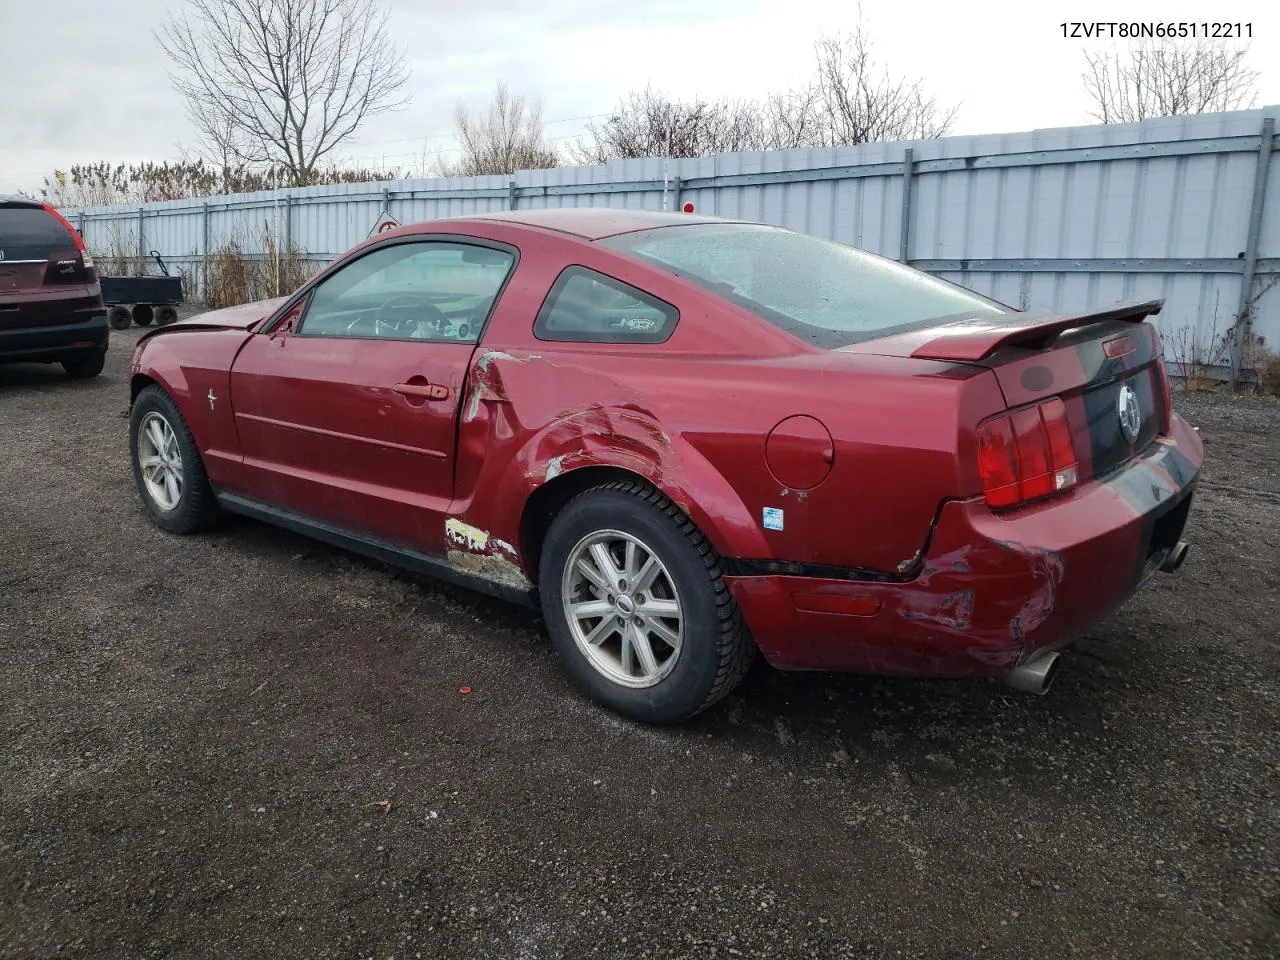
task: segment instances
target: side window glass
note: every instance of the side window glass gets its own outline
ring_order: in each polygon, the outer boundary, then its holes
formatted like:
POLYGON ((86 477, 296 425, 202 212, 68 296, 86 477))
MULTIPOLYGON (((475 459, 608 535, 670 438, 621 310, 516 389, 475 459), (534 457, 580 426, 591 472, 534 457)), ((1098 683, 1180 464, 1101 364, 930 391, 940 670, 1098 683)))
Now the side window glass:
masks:
POLYGON ((558 276, 541 308, 534 324, 535 337, 548 341, 615 343, 660 343, 670 338, 678 320, 678 312, 675 307, 630 285, 581 266, 569 266, 558 276))
POLYGON ((463 243, 428 241, 396 244, 376 250, 357 259, 317 286, 297 333, 304 336, 476 342, 516 259, 507 251, 463 243))

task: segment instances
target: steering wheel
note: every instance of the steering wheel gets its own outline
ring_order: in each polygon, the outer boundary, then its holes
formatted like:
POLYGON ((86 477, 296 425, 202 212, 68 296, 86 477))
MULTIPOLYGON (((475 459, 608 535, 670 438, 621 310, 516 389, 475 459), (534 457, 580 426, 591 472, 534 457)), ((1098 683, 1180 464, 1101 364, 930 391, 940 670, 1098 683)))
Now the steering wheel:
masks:
POLYGON ((421 337, 423 324, 433 334, 441 334, 450 323, 442 311, 423 294, 402 294, 391 297, 380 305, 374 317, 374 336, 402 336, 421 337), (392 319, 397 314, 401 315, 396 319, 392 319))

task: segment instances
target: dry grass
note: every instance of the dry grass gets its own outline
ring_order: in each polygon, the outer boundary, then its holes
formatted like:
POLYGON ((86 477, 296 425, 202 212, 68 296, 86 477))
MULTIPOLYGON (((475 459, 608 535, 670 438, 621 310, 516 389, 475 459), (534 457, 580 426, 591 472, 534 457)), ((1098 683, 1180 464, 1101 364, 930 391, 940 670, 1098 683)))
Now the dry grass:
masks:
POLYGON ((1219 333, 1216 310, 1213 325, 1207 333, 1202 333, 1196 325, 1188 324, 1173 332, 1168 340, 1183 383, 1183 388, 1189 392, 1201 392, 1215 389, 1219 383, 1218 366, 1228 361, 1228 347, 1227 338, 1219 333))
POLYGON ((1246 368, 1252 368, 1256 376, 1256 389, 1259 394, 1280 397, 1280 354, 1268 347, 1263 336, 1253 335, 1246 343, 1243 353, 1243 363, 1246 368))
POLYGON ((147 259, 138 255, 136 235, 131 234, 125 235, 117 228, 110 233, 105 245, 94 243, 91 249, 99 276, 141 276, 147 273, 147 259))
POLYGON ((220 308, 290 294, 300 287, 314 272, 313 266, 296 246, 283 247, 272 229, 265 227, 252 245, 262 252, 246 253, 246 244, 242 238, 234 238, 210 254, 204 291, 206 301, 211 308, 220 308))

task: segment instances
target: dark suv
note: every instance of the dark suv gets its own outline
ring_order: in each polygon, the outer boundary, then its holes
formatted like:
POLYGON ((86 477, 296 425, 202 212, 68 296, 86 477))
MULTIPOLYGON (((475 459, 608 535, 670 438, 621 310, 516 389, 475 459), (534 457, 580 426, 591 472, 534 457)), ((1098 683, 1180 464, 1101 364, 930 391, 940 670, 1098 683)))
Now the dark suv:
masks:
POLYGON ((60 362, 71 378, 96 377, 103 368, 110 330, 93 261, 76 229, 52 207, 30 199, 0 196, 0 362, 60 362))

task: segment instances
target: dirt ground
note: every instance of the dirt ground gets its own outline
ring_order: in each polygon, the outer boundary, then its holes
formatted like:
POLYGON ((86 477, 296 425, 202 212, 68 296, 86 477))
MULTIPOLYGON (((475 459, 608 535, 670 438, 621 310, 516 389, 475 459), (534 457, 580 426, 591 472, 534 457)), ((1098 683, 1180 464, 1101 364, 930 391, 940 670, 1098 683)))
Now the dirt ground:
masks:
POLYGON ((106 374, 90 382, 68 383, 58 367, 0 367, 0 958, 859 957, 863 958, 1280 957, 1280 404, 1222 397, 1178 398, 1207 441, 1209 460, 1188 529, 1193 551, 1179 575, 1160 578, 1066 656, 1056 687, 1044 699, 1019 695, 993 683, 910 681, 755 670, 737 696, 682 730, 638 728, 586 703, 569 685, 535 619, 516 608, 395 573, 249 521, 232 520, 209 536, 172 538, 143 519, 126 456, 126 367, 137 330, 115 335, 106 374))

